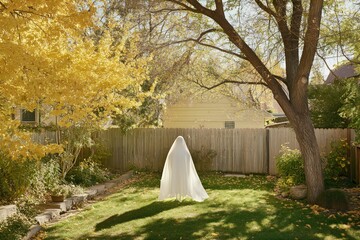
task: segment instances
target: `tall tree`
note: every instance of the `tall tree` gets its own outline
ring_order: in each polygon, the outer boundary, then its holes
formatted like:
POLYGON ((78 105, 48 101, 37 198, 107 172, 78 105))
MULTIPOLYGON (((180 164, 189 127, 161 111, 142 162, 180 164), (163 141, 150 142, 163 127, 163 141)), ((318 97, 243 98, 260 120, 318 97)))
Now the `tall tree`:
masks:
POLYGON ((0 110, 0 150, 5 152, 14 158, 26 158, 41 157, 48 152, 61 150, 55 146, 50 147, 38 145, 33 143, 29 134, 19 129, 20 121, 12 117, 16 109, 21 108, 31 111, 37 109, 57 119, 57 124, 64 128, 72 126, 89 127, 101 127, 112 117, 125 112, 129 109, 138 107, 151 91, 151 86, 146 93, 141 90, 141 86, 148 78, 148 70, 147 66, 149 57, 133 57, 138 53, 135 39, 131 37, 131 31, 123 31, 123 39, 115 44, 110 32, 105 30, 101 38, 95 40, 87 36, 98 27, 93 23, 93 19, 96 15, 96 6, 87 4, 83 1, 33 0, 35 1, 0 1, 0 23, 3 27, 0 37, 0 110), (130 89, 132 94, 125 95, 130 89))
POLYGON ((308 1, 296 0, 284 0, 264 1, 260 0, 248 1, 231 1, 215 0, 211 1, 183 0, 165 0, 169 5, 162 10, 180 14, 184 11, 192 13, 193 17, 204 16, 209 19, 210 29, 203 29, 199 36, 193 39, 203 45, 202 37, 210 34, 226 36, 230 43, 223 38, 218 42, 222 46, 212 46, 233 55, 250 62, 262 78, 263 82, 270 90, 288 118, 295 132, 304 160, 304 165, 308 190, 308 201, 313 203, 324 189, 323 179, 319 148, 317 144, 314 130, 309 113, 307 93, 310 72, 316 51, 319 35, 323 4, 323 0, 312 0, 308 1), (268 57, 272 52, 281 55, 285 61, 286 77, 281 77, 271 72, 268 63, 268 57), (264 24, 268 29, 260 33, 253 30, 254 25, 264 24), (277 41, 282 51, 267 47, 266 43, 273 43, 277 41), (268 37, 264 42, 263 35, 268 37), (237 17, 233 17, 236 12, 237 17), (212 26, 210 20, 214 23, 212 26))

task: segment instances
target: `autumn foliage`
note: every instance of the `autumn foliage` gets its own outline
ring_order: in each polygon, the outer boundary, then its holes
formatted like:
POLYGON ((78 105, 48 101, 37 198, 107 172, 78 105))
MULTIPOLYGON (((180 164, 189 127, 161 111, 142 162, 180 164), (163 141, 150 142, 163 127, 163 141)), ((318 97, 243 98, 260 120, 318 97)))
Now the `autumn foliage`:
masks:
POLYGON ((12 116, 21 108, 31 111, 36 109, 42 113, 42 119, 56 119, 57 127, 83 126, 100 127, 113 116, 121 114, 127 109, 139 106, 143 98, 148 94, 141 91, 141 84, 148 79, 147 64, 149 57, 137 57, 136 40, 131 34, 124 34, 120 41, 114 42, 110 33, 104 32, 97 38, 92 37, 97 28, 95 23, 97 12, 95 5, 62 0, 21 0, 17 1, 0 1, 0 25, 3 26, 0 36, 0 149, 10 154, 13 158, 40 157, 49 152, 61 151, 58 145, 51 145, 41 146, 32 142, 29 132, 19 130, 20 121, 12 116), (132 96, 123 93, 131 88, 132 96))

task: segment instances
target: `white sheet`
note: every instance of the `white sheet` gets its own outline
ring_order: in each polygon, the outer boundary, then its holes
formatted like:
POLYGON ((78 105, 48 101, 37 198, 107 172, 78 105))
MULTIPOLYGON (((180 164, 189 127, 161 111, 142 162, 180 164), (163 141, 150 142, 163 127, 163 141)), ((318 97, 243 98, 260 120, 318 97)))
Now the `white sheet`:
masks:
POLYGON ((164 166, 161 179, 159 200, 163 200, 169 198, 176 197, 176 199, 180 201, 187 196, 191 198, 196 201, 201 202, 205 199, 209 197, 202 185, 197 173, 190 153, 185 142, 184 138, 182 136, 178 136, 174 142, 168 153, 164 166))

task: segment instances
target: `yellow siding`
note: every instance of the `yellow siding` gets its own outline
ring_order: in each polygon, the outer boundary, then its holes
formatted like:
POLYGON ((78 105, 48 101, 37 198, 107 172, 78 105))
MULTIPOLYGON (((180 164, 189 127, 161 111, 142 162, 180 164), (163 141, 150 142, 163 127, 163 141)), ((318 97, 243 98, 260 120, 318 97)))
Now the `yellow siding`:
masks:
POLYGON ((163 124, 165 128, 225 128, 225 121, 235 121, 235 128, 264 128, 265 120, 271 117, 271 114, 258 110, 243 109, 236 104, 227 99, 223 98, 224 99, 217 99, 217 102, 213 103, 206 103, 194 100, 175 104, 168 106, 164 115, 163 124))

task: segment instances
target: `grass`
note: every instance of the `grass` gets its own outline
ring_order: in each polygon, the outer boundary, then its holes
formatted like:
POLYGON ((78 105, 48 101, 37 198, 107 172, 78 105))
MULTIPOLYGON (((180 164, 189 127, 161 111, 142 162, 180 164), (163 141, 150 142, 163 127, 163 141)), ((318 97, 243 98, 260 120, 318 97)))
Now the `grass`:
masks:
POLYGON ((45 228, 46 239, 87 239, 91 240, 140 239, 275 239, 327 239, 344 239, 351 240, 360 239, 360 220, 345 214, 331 214, 322 212, 318 213, 313 211, 303 203, 277 198, 273 192, 274 182, 269 181, 263 176, 256 176, 244 178, 228 177, 215 173, 199 175, 210 198, 199 204, 189 199, 179 202, 173 200, 157 201, 159 191, 160 175, 141 173, 135 177, 139 180, 133 182, 117 192, 90 206, 79 214, 62 220, 45 228))

